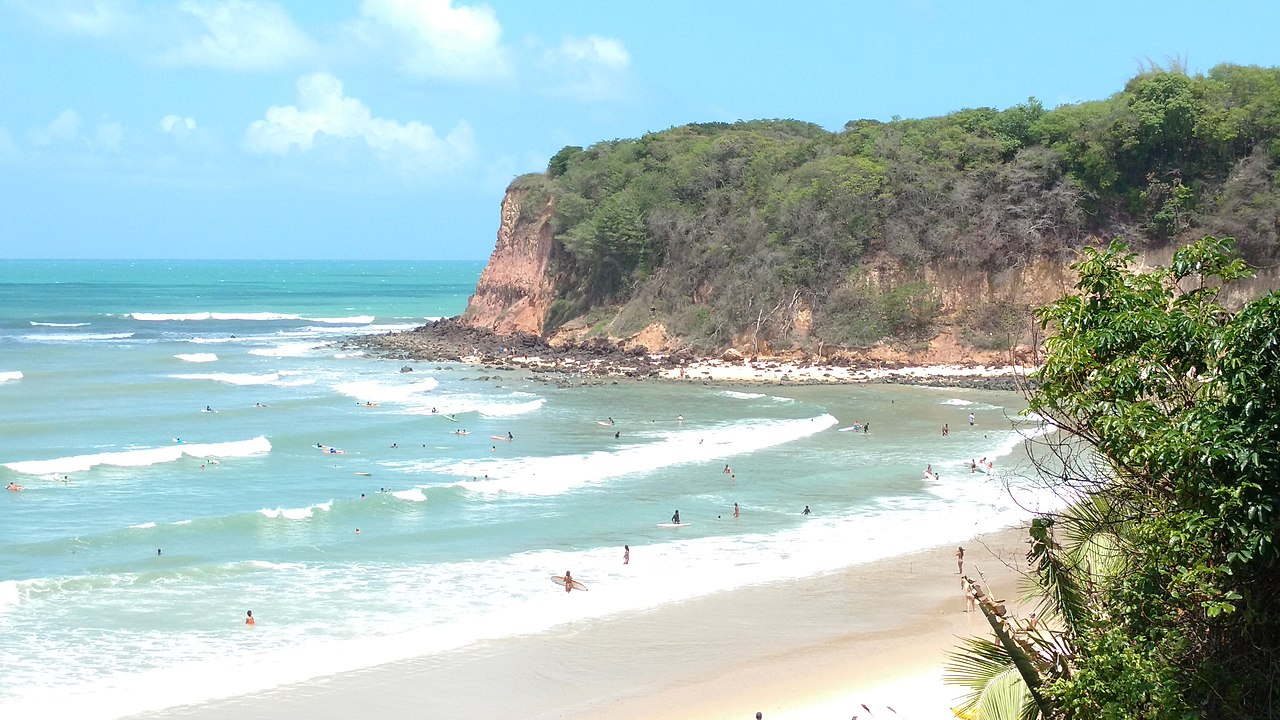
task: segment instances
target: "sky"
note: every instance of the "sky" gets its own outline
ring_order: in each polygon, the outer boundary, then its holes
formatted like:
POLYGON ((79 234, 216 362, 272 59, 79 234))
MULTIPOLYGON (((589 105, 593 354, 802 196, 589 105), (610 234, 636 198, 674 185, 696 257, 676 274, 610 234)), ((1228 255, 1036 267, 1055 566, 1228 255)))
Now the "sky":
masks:
POLYGON ((0 0, 0 258, 485 260, 494 249, 504 189, 519 174, 542 171, 559 148, 641 135, 688 123, 775 118, 805 120, 837 132, 848 120, 929 117, 971 107, 1006 108, 1035 96, 1048 107, 1108 97, 1143 68, 1178 61, 1199 74, 1222 62, 1280 66, 1280 3, 1269 0, 1060 1, 1056 0, 736 0, 489 0, 0 0))

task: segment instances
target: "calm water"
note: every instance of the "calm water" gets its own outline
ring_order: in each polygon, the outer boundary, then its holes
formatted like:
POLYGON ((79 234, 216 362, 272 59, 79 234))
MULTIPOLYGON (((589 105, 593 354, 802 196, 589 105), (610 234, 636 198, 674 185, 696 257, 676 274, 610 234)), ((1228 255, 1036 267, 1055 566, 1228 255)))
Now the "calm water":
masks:
POLYGON ((339 346, 349 335, 407 329, 463 310, 482 267, 480 263, 0 261, 0 482, 26 488, 0 495, 0 715, 110 717, 224 696, 610 615, 739 587, 818 574, 867 560, 963 539, 1023 517, 1003 488, 1026 426, 1009 420, 1023 405, 1016 394, 888 386, 734 388, 655 382, 554 386, 528 374, 457 365, 379 360, 339 346), (567 568, 591 590, 568 597, 548 577, 567 568), (983 455, 996 461, 993 475, 971 474, 964 464, 983 455), (943 474, 939 482, 921 478, 927 462, 943 474), (871 433, 837 430, 867 419, 871 433), (662 529, 677 508, 686 526, 662 529), (631 564, 621 565, 623 544, 631 545, 631 564), (259 623, 244 627, 248 608, 259 623))

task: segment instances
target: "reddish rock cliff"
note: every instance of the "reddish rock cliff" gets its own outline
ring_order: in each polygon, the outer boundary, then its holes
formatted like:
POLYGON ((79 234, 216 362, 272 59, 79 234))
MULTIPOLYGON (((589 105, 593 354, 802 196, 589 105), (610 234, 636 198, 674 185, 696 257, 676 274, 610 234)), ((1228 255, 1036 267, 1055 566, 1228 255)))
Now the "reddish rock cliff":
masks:
POLYGON ((556 282, 550 267, 556 247, 551 228, 552 202, 526 190, 509 189, 502 203, 501 220, 495 248, 462 317, 463 325, 488 329, 500 334, 523 333, 541 335, 547 312, 556 295, 556 282), (522 207, 525 202, 540 203, 540 207, 522 207))

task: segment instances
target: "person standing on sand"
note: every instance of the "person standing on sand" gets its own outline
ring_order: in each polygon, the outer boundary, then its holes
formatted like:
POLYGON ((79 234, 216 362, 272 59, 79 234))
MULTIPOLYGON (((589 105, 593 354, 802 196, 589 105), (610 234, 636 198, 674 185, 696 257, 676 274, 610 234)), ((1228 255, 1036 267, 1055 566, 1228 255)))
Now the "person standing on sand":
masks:
POLYGON ((959 546, 956 554, 958 573, 963 576, 963 570, 964 548, 961 546, 959 546))
POLYGON ((624 553, 623 562, 624 566, 629 564, 629 557, 630 553, 629 549, 629 545, 624 545, 624 553))

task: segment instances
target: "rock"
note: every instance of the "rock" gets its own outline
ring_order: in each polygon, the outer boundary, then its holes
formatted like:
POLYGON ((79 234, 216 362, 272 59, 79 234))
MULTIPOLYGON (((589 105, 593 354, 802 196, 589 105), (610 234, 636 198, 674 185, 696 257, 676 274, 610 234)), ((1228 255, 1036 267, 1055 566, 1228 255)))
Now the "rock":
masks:
POLYGON ((730 348, 723 353, 721 359, 726 362, 740 362, 744 359, 744 355, 736 349, 730 348))

